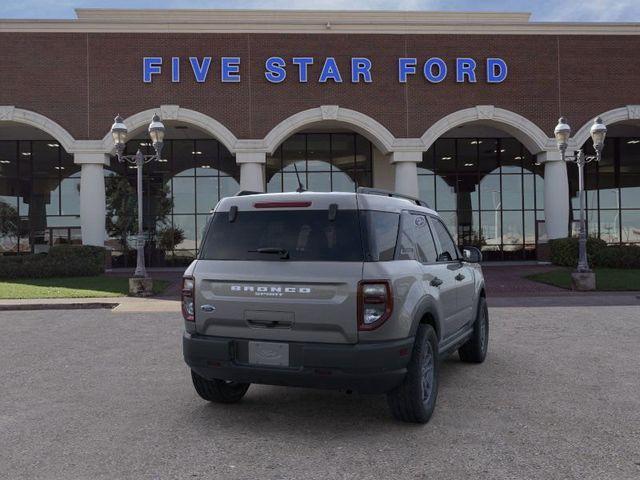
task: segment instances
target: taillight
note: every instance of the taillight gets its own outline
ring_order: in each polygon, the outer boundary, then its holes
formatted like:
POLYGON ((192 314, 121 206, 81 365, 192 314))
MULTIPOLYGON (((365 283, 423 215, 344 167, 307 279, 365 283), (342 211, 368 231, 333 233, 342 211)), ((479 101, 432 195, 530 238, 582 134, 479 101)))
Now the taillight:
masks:
POLYGON ((393 302, 390 285, 387 280, 372 280, 370 281, 362 281, 359 283, 358 298, 358 329, 366 331, 376 329, 386 321, 391 315, 393 307, 393 302))
POLYGON ((195 317, 194 314, 195 310, 194 299, 194 292, 195 282, 192 277, 184 277, 182 284, 182 291, 181 296, 182 312, 183 316, 186 321, 195 321, 195 317))

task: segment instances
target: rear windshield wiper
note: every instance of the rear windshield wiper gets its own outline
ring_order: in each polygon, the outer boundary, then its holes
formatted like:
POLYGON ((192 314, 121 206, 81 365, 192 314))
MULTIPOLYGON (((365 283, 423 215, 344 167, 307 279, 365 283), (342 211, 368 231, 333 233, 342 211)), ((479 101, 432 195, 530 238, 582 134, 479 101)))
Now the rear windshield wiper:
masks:
POLYGON ((253 250, 249 250, 248 252, 252 253, 275 254, 279 254, 281 259, 290 259, 289 251, 283 248, 273 247, 266 247, 264 248, 260 248, 253 250))

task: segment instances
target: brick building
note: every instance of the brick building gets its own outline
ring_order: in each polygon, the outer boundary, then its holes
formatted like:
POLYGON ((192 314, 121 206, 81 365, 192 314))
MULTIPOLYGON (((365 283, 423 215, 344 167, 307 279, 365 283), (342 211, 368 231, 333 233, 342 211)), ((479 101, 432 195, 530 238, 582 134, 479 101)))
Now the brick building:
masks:
POLYGON ((77 20, 0 20, 0 206, 6 228, 0 229, 0 253, 41 251, 56 243, 106 244, 113 250, 115 265, 126 264, 120 243, 104 229, 110 184, 123 177, 134 183, 136 170, 116 161, 109 129, 116 114, 123 116, 130 132, 128 150, 149 149, 146 127, 155 112, 168 128, 162 161, 144 166, 146 229, 151 233, 150 263, 186 262, 195 255, 208 212, 220 198, 241 189, 276 191, 296 189, 295 165, 309 190, 352 190, 358 185, 392 189, 418 196, 439 210, 460 244, 479 244, 489 259, 535 259, 541 243, 575 232, 578 206, 576 166, 562 162, 552 135, 559 116, 566 116, 574 131, 569 148, 590 150, 589 127, 598 115, 609 128, 602 161, 586 168, 588 231, 612 243, 640 243, 640 66, 634 55, 640 48, 640 24, 530 23, 528 14, 495 13, 131 10, 77 10, 77 20), (186 239, 160 259, 153 255, 158 234, 171 227, 182 229, 186 239), (169 212, 157 212, 157 195, 168 195, 172 200, 169 212))

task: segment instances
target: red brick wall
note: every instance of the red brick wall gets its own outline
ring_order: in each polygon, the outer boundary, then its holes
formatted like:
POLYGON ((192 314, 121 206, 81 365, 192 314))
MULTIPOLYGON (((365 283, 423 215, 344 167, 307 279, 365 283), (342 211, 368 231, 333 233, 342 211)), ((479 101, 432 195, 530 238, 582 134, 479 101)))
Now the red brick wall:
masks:
POLYGON ((516 112, 534 122, 551 135, 558 116, 564 113, 576 129, 598 113, 629 104, 640 104, 640 64, 635 58, 640 48, 640 36, 411 35, 195 34, 92 34, 0 33, 0 105, 13 105, 40 113, 58 122, 77 139, 103 138, 117 112, 125 116, 164 104, 175 104, 205 113, 223 123, 239 138, 261 138, 281 120, 299 111, 325 104, 335 104, 362 112, 376 119, 398 137, 418 137, 435 121, 454 111, 480 104, 490 104, 516 112), (397 80, 397 59, 403 55, 423 60, 437 55, 447 61, 450 73, 445 81, 436 85, 427 83, 419 72, 405 85, 397 80), (264 60, 273 54, 289 59, 293 56, 313 56, 317 62, 310 68, 309 84, 297 83, 297 70, 289 66, 287 81, 273 85, 264 79, 264 60), (453 65, 456 56, 471 56, 479 62, 478 84, 456 84, 453 65), (373 62, 373 84, 350 84, 348 64, 352 56, 369 57, 373 62), (502 84, 486 84, 484 77, 484 60, 490 56, 503 57, 509 65, 509 78, 502 84), (345 81, 341 84, 317 84, 320 64, 326 56, 336 56, 345 81), (240 56, 242 83, 220 83, 220 56, 240 56), (188 64, 188 56, 213 56, 212 66, 206 84, 196 84, 188 64), (142 83, 142 60, 143 56, 164 56, 164 74, 149 84, 142 83), (181 83, 171 83, 169 73, 171 56, 183 57, 181 83))

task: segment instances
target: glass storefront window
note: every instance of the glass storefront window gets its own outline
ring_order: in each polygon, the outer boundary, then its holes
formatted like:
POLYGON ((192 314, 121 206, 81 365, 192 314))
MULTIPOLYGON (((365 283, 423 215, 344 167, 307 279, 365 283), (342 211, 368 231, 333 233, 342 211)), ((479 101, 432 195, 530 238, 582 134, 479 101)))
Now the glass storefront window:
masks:
POLYGON ((290 137, 271 155, 266 158, 266 192, 295 191, 298 187, 294 163, 304 187, 309 190, 320 191, 355 191, 357 186, 372 186, 372 145, 366 138, 354 133, 300 133, 290 137))
MULTIPOLYGON (((167 139, 162 154, 162 161, 156 161, 146 164, 143 170, 145 228, 151 232, 152 241, 148 244, 147 261, 149 266, 161 266, 163 261, 165 265, 186 265, 197 254, 200 233, 206 224, 209 213, 221 198, 234 195, 239 191, 239 170, 234 157, 220 142, 212 139, 178 140, 167 139), (158 245, 159 234, 167 228, 177 228, 183 230, 184 240, 169 251, 162 251, 158 245), (166 216, 161 215, 160 200, 164 192, 170 200, 170 207, 166 216)), ((136 169, 119 163, 112 158, 110 170, 105 170, 105 177, 125 176, 134 192, 136 183, 136 169)), ((124 259, 118 239, 110 239, 107 243, 114 250, 114 266, 131 266, 135 264, 135 257, 124 259)), ((152 147, 146 139, 132 140, 127 144, 126 151, 133 153, 140 147, 144 153, 152 153, 152 147)), ((129 246, 133 248, 133 243, 129 241, 129 246)))
MULTIPOLYGON (((600 238, 611 244, 620 243, 639 243, 640 239, 636 233, 640 226, 639 220, 635 213, 640 206, 640 143, 637 138, 608 136, 605 143, 602 159, 599 163, 593 162, 585 168, 585 188, 589 234, 600 238)), ((576 165, 568 163, 568 173, 572 211, 571 215, 572 229, 576 235, 579 216, 578 176, 576 165)), ((584 146, 586 152, 592 151, 590 139, 584 146)))
POLYGON ((599 215, 599 224, 600 238, 608 243, 620 243, 620 212, 617 210, 600 210, 599 215))
POLYGON ((544 219, 544 190, 543 169, 535 164, 535 157, 529 153, 518 140, 510 138, 440 138, 423 156, 423 160, 418 168, 420 197, 438 210, 441 215, 445 215, 453 232, 457 232, 459 244, 472 244, 480 247, 488 260, 518 259, 534 258, 537 242, 536 219, 544 219))
POLYGON ((621 216, 621 221, 620 219, 622 234, 622 243, 640 243, 640 210, 623 210, 621 216))
POLYGON ((73 158, 54 140, 21 140, 19 141, 0 141, 0 220, 5 225, 10 225, 9 232, 0 239, 0 252, 23 253, 47 251, 51 245, 71 242, 71 232, 77 232, 79 225, 79 167, 73 163, 73 158))
MULTIPOLYGON (((434 175, 419 175, 418 178, 419 196, 430 206, 435 206, 435 184, 434 175)), ((429 171, 425 169, 424 172, 429 171)))

